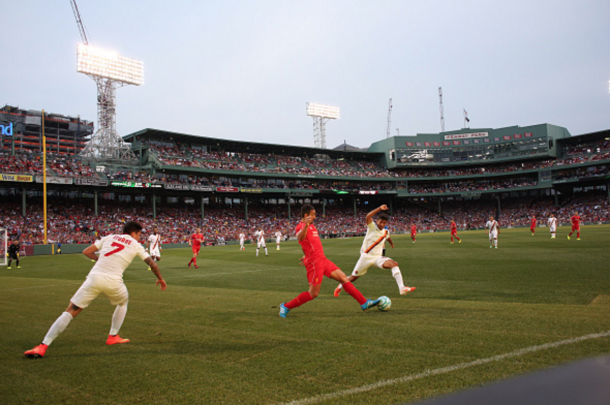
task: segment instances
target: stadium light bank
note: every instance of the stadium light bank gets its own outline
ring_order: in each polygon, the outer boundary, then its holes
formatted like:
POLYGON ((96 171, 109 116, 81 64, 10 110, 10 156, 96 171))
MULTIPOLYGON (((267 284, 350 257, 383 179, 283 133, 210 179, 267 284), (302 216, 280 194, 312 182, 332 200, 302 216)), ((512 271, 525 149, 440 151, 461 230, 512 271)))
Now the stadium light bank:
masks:
POLYGON ((314 143, 316 148, 326 149, 326 137, 325 126, 328 121, 332 119, 340 119, 340 111, 339 107, 309 102, 306 105, 306 110, 307 116, 311 116, 314 120, 313 124, 314 126, 314 143))

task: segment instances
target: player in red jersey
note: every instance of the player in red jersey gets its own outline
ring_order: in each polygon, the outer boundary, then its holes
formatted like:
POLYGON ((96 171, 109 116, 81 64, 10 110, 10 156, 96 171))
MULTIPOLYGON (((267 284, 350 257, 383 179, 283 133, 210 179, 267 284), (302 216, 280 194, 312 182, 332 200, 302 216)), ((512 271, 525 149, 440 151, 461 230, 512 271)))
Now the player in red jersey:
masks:
POLYGON ((572 229, 567 238, 569 240, 574 231, 577 231, 577 240, 580 240, 580 222, 581 218, 578 214, 578 212, 575 212, 573 216, 571 217, 572 229))
POLYGON ((292 300, 286 303, 281 304, 279 313, 280 317, 285 318, 290 310, 300 306, 316 298, 320 292, 323 276, 331 278, 340 282, 346 292, 356 299, 364 311, 379 304, 380 300, 367 300, 353 284, 348 279, 346 275, 341 271, 339 267, 325 257, 320 238, 317 230, 313 224, 316 216, 316 212, 312 205, 306 204, 301 207, 301 221, 296 228, 296 237, 303 250, 304 255, 301 259, 301 263, 306 267, 309 284, 309 290, 302 293, 292 300))
POLYGON ((411 233, 412 243, 415 243, 416 241, 416 239, 417 229, 415 224, 412 224, 411 227, 411 233))
POLYGON ((530 225, 531 236, 534 236, 535 232, 535 229, 537 224, 537 220, 535 216, 533 216, 531 220, 531 227, 530 225))
POLYGON ((197 228, 195 233, 190 237, 189 244, 192 248, 193 255, 191 260, 188 264, 188 268, 190 268, 192 262, 195 268, 199 268, 196 261, 198 255, 202 244, 204 240, 204 236, 201 232, 200 228, 197 228))
POLYGON ((454 220, 452 220, 451 223, 450 227, 451 231, 451 244, 454 244, 454 236, 461 244, 461 240, 457 235, 457 226, 454 220))

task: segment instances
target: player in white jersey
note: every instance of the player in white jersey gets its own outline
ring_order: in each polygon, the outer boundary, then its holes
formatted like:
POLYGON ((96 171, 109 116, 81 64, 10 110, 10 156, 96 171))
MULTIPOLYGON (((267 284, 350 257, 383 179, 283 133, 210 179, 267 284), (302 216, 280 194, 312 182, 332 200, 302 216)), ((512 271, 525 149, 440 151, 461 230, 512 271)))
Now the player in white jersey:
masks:
MULTIPOLYGON (((155 261, 160 261, 160 250, 162 250, 161 245, 161 237, 158 232, 158 228, 155 226, 153 229, 153 234, 149 236, 148 241, 148 247, 151 258, 155 261)), ((151 270, 151 267, 148 267, 148 270, 151 270)))
POLYGON ((279 230, 275 233, 276 239, 277 250, 280 250, 280 245, 282 234, 279 230))
POLYGON ((240 250, 245 250, 244 244, 245 240, 245 235, 243 232, 239 234, 240 250))
POLYGON ((265 237, 264 231, 259 226, 259 228, 254 234, 255 239, 257 243, 256 256, 258 257, 260 248, 263 247, 265 251, 265 255, 268 256, 268 251, 266 246, 265 237))
MULTIPOLYGON (((373 217, 381 211, 389 210, 386 204, 381 206, 367 214, 365 221, 367 228, 367 232, 360 251, 361 255, 352 273, 348 278, 349 282, 353 282, 362 276, 366 274, 369 267, 374 266, 381 269, 391 269, 398 286, 400 295, 404 295, 416 289, 415 287, 409 287, 404 285, 403 279, 397 262, 392 259, 382 255, 386 240, 393 249, 394 245, 386 226, 389 219, 388 213, 382 212, 374 223, 373 217)), ((342 289, 341 283, 335 290, 334 296, 338 297, 342 289)))
POLYGON ((498 222, 494 220, 494 216, 491 216, 486 224, 486 230, 489 237, 490 243, 490 248, 495 247, 497 250, 498 244, 498 234, 500 233, 499 226, 498 222))
POLYGON ((553 214, 551 214, 548 220, 548 224, 551 235, 551 238, 556 238, 557 219, 555 217, 553 214))
POLYGON ((111 328, 106 344, 111 345, 130 342, 128 339, 122 339, 118 334, 127 312, 128 292, 123 281, 123 273, 137 255, 150 266, 157 279, 156 284, 164 291, 167 286, 160 273, 158 266, 146 252, 140 242, 142 227, 139 223, 132 221, 126 223, 121 235, 115 234, 106 236, 87 248, 83 252, 86 256, 96 262, 84 282, 70 300, 68 307, 52 325, 40 345, 24 353, 26 357, 31 358, 43 357, 48 347, 65 329, 71 321, 75 317, 95 299, 100 293, 104 293, 109 299, 111 304, 116 306, 112 319, 111 328), (99 258, 94 254, 99 251, 99 258))

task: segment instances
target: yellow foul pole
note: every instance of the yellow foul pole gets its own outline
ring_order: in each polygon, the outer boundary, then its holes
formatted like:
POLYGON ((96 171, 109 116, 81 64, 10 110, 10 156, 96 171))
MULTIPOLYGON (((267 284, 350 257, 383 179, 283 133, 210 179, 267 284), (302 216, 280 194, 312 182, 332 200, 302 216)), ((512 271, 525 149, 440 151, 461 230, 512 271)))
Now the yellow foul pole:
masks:
POLYGON ((48 241, 47 234, 47 192, 46 169, 46 146, 45 125, 45 121, 44 108, 42 111, 42 134, 43 156, 43 210, 44 214, 43 218, 44 226, 44 244, 46 245, 48 241))

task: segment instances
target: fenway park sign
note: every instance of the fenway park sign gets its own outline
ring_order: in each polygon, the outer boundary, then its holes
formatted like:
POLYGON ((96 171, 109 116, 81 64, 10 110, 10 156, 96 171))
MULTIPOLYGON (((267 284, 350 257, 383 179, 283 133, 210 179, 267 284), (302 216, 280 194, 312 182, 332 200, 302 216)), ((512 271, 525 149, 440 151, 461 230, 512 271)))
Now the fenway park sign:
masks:
POLYGON ((444 138, 446 140, 456 140, 463 139, 480 138, 484 138, 489 136, 489 132, 478 132, 474 133, 465 133, 459 134, 445 135, 444 138))
POLYGON ((216 187, 216 191, 219 192, 232 192, 236 193, 239 192, 239 188, 237 187, 216 187))

